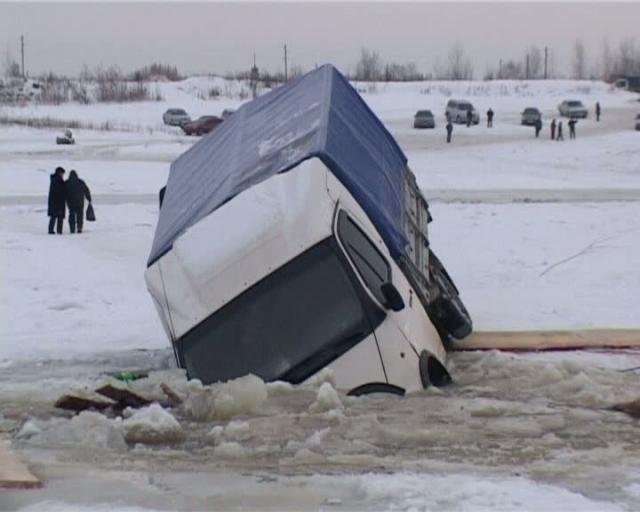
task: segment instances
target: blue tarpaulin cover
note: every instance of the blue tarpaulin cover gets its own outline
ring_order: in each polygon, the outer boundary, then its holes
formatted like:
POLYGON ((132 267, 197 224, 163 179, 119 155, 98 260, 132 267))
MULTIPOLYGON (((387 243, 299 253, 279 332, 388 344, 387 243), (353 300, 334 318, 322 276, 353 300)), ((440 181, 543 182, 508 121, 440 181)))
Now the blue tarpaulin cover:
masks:
POLYGON ((319 157, 360 204, 378 230, 394 258, 406 254, 407 241, 404 234, 406 157, 392 136, 347 80, 332 65, 325 65, 246 104, 172 163, 148 264, 150 265, 170 249, 173 243, 183 232, 239 193, 281 172, 293 169, 301 162, 312 157, 319 157))

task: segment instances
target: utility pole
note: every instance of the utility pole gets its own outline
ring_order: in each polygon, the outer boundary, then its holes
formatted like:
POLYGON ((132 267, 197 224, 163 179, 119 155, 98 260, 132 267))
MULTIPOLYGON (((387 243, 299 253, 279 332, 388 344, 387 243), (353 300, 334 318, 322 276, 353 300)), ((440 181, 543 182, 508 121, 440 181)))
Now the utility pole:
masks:
POLYGON ((548 48, 549 47, 545 46, 544 51, 544 56, 545 54, 544 61, 544 78, 546 81, 548 74, 547 76, 548 64, 548 48))
POLYGON ((284 44, 284 77, 285 83, 288 79, 288 71, 287 52, 287 46, 288 45, 284 44))
POLYGON ((22 75, 23 79, 26 79, 25 69, 24 50, 24 37, 25 36, 21 35, 21 57, 22 71, 22 75))
POLYGON ((530 56, 528 52, 526 55, 526 66, 525 77, 528 81, 529 78, 530 72, 530 56))

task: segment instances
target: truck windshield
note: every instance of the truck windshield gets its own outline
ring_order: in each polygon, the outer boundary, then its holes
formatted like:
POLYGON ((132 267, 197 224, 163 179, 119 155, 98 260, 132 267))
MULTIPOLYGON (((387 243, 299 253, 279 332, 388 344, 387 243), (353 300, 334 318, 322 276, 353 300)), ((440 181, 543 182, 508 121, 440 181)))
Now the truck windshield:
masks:
POLYGON ((229 380, 252 372, 266 381, 285 380, 295 383, 303 381, 372 333, 385 317, 385 313, 376 306, 362 288, 333 237, 329 238, 310 249, 271 274, 216 312, 177 341, 178 355, 189 376, 205 383, 229 380))

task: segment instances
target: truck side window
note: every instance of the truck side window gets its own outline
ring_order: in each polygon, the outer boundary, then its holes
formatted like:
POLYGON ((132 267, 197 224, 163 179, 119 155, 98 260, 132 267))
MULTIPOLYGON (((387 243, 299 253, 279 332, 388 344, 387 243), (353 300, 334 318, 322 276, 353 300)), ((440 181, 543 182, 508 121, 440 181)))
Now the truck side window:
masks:
POLYGON ((337 225, 339 238, 345 248, 348 255, 366 285, 379 302, 383 304, 387 301, 381 291, 382 284, 391 281, 391 272, 389 264, 384 257, 375 246, 356 224, 354 223, 344 211, 340 211, 337 225))

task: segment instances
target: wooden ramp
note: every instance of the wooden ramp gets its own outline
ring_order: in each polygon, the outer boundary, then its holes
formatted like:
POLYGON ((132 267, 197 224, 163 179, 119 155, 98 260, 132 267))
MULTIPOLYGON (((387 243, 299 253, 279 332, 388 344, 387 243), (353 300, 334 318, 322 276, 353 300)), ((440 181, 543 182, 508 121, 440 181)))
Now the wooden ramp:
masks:
POLYGON ((454 342, 453 350, 488 350, 492 349, 514 351, 547 350, 591 349, 602 348, 640 348, 640 329, 594 329, 592 330, 572 330, 510 331, 482 331, 474 332, 463 340, 454 342))
POLYGON ((39 487, 42 485, 39 479, 33 475, 27 467, 11 449, 9 440, 0 439, 0 488, 30 488, 39 487))

